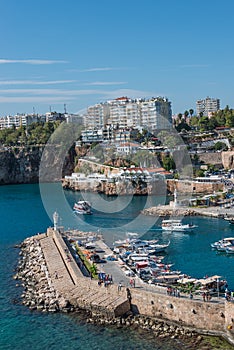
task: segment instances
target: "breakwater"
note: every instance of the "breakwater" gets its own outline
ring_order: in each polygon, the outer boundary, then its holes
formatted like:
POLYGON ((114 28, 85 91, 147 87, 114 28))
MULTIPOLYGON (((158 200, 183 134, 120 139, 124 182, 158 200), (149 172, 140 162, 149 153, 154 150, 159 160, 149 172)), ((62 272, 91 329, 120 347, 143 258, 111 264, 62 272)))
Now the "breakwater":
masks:
POLYGON ((78 311, 83 310, 88 313, 88 322, 95 322, 99 319, 104 324, 113 324, 131 326, 137 326, 154 331, 157 335, 164 334, 171 336, 184 336, 198 332, 216 335, 221 335, 233 342, 234 336, 233 327, 234 304, 230 302, 218 301, 205 303, 199 300, 191 300, 182 297, 178 298, 151 290, 144 290, 140 288, 130 288, 130 299, 124 287, 119 292, 115 283, 107 288, 98 286, 97 281, 84 276, 70 252, 61 234, 50 228, 47 233, 29 238, 24 241, 21 248, 21 257, 15 278, 21 278, 25 290, 22 296, 25 304, 32 309, 54 312, 59 311, 78 311))
POLYGON ((234 212, 233 208, 208 207, 196 207, 176 206, 175 208, 173 202, 172 205, 159 205, 155 207, 151 207, 143 210, 142 213, 145 215, 160 217, 176 217, 197 216, 201 216, 217 218, 223 218, 228 215, 229 216, 233 216, 234 212))

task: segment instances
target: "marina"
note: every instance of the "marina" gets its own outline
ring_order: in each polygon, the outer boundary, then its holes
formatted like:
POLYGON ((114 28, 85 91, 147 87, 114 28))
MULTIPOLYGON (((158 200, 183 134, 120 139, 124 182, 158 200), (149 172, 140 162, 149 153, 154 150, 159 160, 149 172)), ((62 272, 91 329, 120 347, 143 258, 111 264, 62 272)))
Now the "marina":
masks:
MULTIPOLYGON (((101 266, 101 270, 97 269, 98 279, 98 284, 88 270, 86 263, 82 259, 73 237, 68 238, 68 233, 57 226, 58 213, 54 213, 54 228, 48 228, 46 233, 28 238, 21 245, 21 257, 15 279, 24 281, 23 303, 32 310, 55 312, 61 311, 70 312, 81 310, 88 312, 91 318, 104 318, 110 324, 116 323, 116 319, 131 315, 128 322, 130 326, 135 323, 134 316, 141 317, 147 316, 152 319, 156 316, 171 322, 183 322, 184 326, 190 327, 195 332, 200 330, 205 325, 206 331, 228 338, 229 342, 234 342, 231 330, 232 321, 231 317, 234 307, 231 294, 225 290, 225 301, 219 299, 222 288, 227 288, 226 280, 221 280, 221 276, 214 276, 200 280, 189 280, 189 284, 198 284, 199 291, 203 294, 196 293, 194 298, 192 289, 188 298, 186 292, 179 289, 177 274, 180 278, 180 285, 187 285, 189 276, 183 276, 176 272, 170 273, 169 268, 164 272, 165 276, 160 275, 162 283, 158 280, 154 287, 148 279, 149 288, 145 287, 145 281, 143 277, 141 268, 134 261, 134 275, 121 276, 124 262, 120 264, 119 258, 107 262, 101 266), (111 263, 111 274, 105 269, 105 265, 111 263), (38 270, 29 277, 29 272, 32 272, 33 266, 38 270), (211 292, 217 291, 217 300, 211 292), (173 305, 169 309, 164 307, 169 303, 173 305), (120 278, 118 284, 114 281, 120 278), (34 287, 29 289, 32 282, 34 287), (45 295, 38 299, 38 295, 45 295), (224 315, 223 320, 219 315, 224 315), (41 280, 45 280, 42 285, 41 280), (173 283, 177 283, 174 288, 173 283), (229 332, 224 331, 228 328, 229 332)), ((93 240, 97 252, 109 253, 109 248, 100 237, 93 240)), ((84 237, 83 245, 91 239, 85 234, 81 233, 84 237)), ((74 232, 70 231, 69 235, 73 236, 74 232)), ((143 275, 147 274, 146 269, 143 275)))
MULTIPOLYGON (((129 238, 137 237, 143 240, 154 240, 160 242, 171 241, 166 254, 158 254, 162 259, 161 264, 172 265, 170 270, 177 270, 201 280, 205 276, 223 276, 228 282, 230 290, 234 284, 232 270, 233 263, 231 253, 230 256, 217 254, 210 249, 210 243, 217 241, 224 237, 231 237, 232 227, 227 221, 213 218, 193 217, 193 222, 200 228, 189 234, 166 232, 161 231, 161 220, 154 219, 153 223, 146 215, 140 226, 134 221, 141 209, 145 204, 145 198, 139 197, 133 199, 131 205, 124 209, 125 215, 132 223, 127 229, 123 226, 126 222, 121 211, 116 213, 114 219, 108 220, 109 213, 100 213, 94 209, 94 215, 65 216, 65 209, 59 202, 53 189, 55 186, 51 184, 50 189, 51 196, 56 203, 57 212, 61 214, 63 226, 67 227, 66 231, 70 232, 69 227, 79 227, 78 231, 87 232, 87 236, 92 237, 92 231, 102 235, 106 243, 104 247, 94 247, 98 250, 105 247, 105 253, 97 253, 102 259, 102 254, 106 256, 107 263, 99 264, 101 269, 105 269, 105 273, 110 275, 115 271, 121 271, 121 275, 117 275, 114 286, 117 288, 121 280, 124 287, 130 284, 130 279, 135 279, 136 286, 134 291, 136 299, 139 291, 143 291, 147 293, 158 291, 157 295, 168 298, 169 303, 175 306, 177 302, 192 303, 187 293, 184 298, 182 292, 180 298, 173 296, 173 290, 171 296, 167 294, 167 288, 158 285, 146 283, 137 277, 130 277, 131 269, 123 264, 112 260, 113 251, 106 246, 112 247, 113 240, 126 240, 126 232, 130 233, 129 238)), ((39 201, 39 193, 36 185, 10 186, 1 188, 1 214, 4 226, 6 229, 1 241, 3 257, 7 265, 2 265, 1 269, 8 278, 4 277, 2 281, 3 291, 9 296, 21 298, 21 288, 15 288, 15 281, 11 279, 11 273, 18 255, 17 250, 12 252, 12 245, 23 240, 27 237, 32 236, 38 231, 45 232, 45 228, 50 224, 39 201), (13 209, 17 214, 18 230, 13 237, 14 223, 10 220, 7 208, 10 197, 10 213, 13 209), (37 209, 37 212, 30 210, 27 205, 29 198, 37 209), (29 228, 24 220, 26 211, 28 214, 26 219, 33 223, 29 228)), ((59 326, 70 327, 71 331, 66 341, 71 349, 76 343, 71 336, 75 334, 80 337, 82 343, 85 349, 87 343, 94 347, 98 337, 98 328, 93 328, 89 337, 87 326, 83 327, 70 316, 68 318, 56 313, 52 317, 43 313, 26 313, 24 306, 17 305, 18 315, 15 315, 16 308, 5 296, 0 302, 3 311, 7 306, 6 316, 8 320, 13 314, 15 320, 20 319, 20 323, 14 329, 14 335, 9 340, 7 334, 1 338, 0 343, 5 344, 7 341, 23 348, 24 340, 19 337, 27 328, 27 332, 33 332, 32 342, 39 340, 43 345, 43 338, 37 335, 35 326, 51 330, 44 335, 47 342, 52 342, 55 336, 63 344, 64 329, 59 326), (83 343, 83 334, 86 334, 86 343, 83 343), (95 343, 92 343, 94 333, 96 338, 95 343), (33 317, 35 324, 31 322, 33 317)), ((73 192, 66 192, 67 199, 71 206, 81 198, 73 192)), ((151 341, 143 345, 142 340, 131 333, 130 345, 133 341, 133 349, 137 346, 133 339, 145 349, 151 341)), ((121 328, 121 333, 118 328, 112 331, 120 341, 124 341, 125 330, 121 328)), ((202 303, 203 307, 210 305, 203 302, 202 295, 194 294, 193 302, 202 303)), ((156 306, 156 300, 152 299, 151 294, 146 294, 150 306, 152 300, 156 306)), ((108 328, 106 326, 101 341, 107 341, 103 337, 108 337, 108 328)), ((88 200, 95 204, 95 196, 91 196, 88 200)), ((224 294, 220 293, 220 300, 224 305, 224 294)), ((185 310, 178 305, 178 309, 185 315, 185 310)), ((211 304, 216 305, 214 296, 211 300, 211 304)), ((171 348, 176 349, 177 343, 174 343, 171 348)), ((153 197, 148 205, 153 206, 153 197)), ((61 277, 54 283, 62 282, 61 277)), ((102 291, 107 291, 102 284, 102 291)), ((80 239, 78 232, 75 238, 80 239)), ((97 286, 97 280, 92 282, 97 286)), ((167 310, 168 301, 164 309, 167 310)), ((127 329, 129 335, 131 330, 127 329)), ((168 281, 171 276, 167 276, 168 281)), ((161 341, 157 337, 157 342, 161 341)), ((163 332, 159 333, 163 336, 163 332)))

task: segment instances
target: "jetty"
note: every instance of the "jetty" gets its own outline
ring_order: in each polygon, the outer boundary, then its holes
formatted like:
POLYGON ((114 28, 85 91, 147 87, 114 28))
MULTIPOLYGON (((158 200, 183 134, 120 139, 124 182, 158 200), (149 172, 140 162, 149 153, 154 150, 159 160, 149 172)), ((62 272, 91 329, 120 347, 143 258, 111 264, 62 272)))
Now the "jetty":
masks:
POLYGON ((234 208, 224 208, 211 206, 209 207, 197 207, 179 206, 175 206, 168 204, 170 205, 160 205, 153 207, 148 208, 143 210, 142 214, 151 216, 164 217, 173 217, 197 216, 201 216, 219 218, 223 218, 227 216, 230 217, 234 217, 234 208))
MULTIPOLYGON (((50 312, 78 312, 82 310, 87 313, 87 322, 99 322, 103 323, 133 325, 152 330, 157 335, 163 335, 171 336, 175 334, 192 336, 199 333, 223 336, 234 344, 234 303, 223 300, 205 302, 198 298, 191 300, 186 296, 177 297, 166 294, 166 288, 155 286, 145 287, 137 283, 135 287, 131 287, 118 271, 118 261, 109 263, 116 267, 111 269, 114 282, 107 287, 98 284, 97 280, 91 278, 80 261, 75 259, 66 240, 70 234, 62 231, 56 226, 48 228, 46 233, 36 235, 27 239, 21 244, 20 259, 15 279, 20 279, 24 288, 22 295, 23 303, 32 310, 38 310, 50 312), (118 286, 121 278, 122 285, 118 286)), ((109 247, 100 239, 100 249, 108 251, 109 247)), ((109 260, 103 268, 108 268, 109 260)))

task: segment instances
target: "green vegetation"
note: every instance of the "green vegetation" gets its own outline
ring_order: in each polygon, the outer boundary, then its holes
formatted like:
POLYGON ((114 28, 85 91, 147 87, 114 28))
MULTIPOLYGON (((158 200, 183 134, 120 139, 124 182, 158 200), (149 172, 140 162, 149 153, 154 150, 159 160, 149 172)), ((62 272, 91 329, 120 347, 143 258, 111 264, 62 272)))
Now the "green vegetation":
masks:
POLYGON ((0 130, 0 144, 7 146, 14 146, 37 145, 45 145, 48 140, 57 127, 61 124, 59 121, 52 123, 53 122, 39 123, 33 123, 27 127, 23 126, 17 128, 13 127, 9 129, 0 130))
POLYGON ((165 155, 162 159, 163 168, 168 171, 176 169, 176 166, 173 158, 169 155, 165 155))
POLYGON ((90 263, 85 256, 82 251, 76 243, 75 245, 76 251, 80 258, 87 270, 91 273, 92 277, 93 278, 97 279, 97 267, 94 263, 90 263))

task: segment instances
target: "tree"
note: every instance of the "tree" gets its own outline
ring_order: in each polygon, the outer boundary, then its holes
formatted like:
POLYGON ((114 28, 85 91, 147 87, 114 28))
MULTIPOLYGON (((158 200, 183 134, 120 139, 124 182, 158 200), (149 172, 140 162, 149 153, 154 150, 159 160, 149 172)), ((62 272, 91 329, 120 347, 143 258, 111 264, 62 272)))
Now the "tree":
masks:
POLYGON ((189 114, 189 113, 186 109, 184 113, 185 118, 187 118, 189 114))
POLYGON ((219 151, 223 150, 224 151, 228 149, 227 145, 223 142, 219 141, 215 143, 214 147, 215 151, 219 151))
POLYGON ((194 111, 193 109, 189 109, 190 118, 191 116, 192 118, 194 111))
POLYGON ((181 122, 183 116, 182 113, 179 113, 178 116, 179 121, 181 122))
POLYGON ((165 155, 167 156, 164 156, 162 160, 163 164, 163 168, 168 171, 176 169, 175 163, 173 159, 170 155, 165 155))

